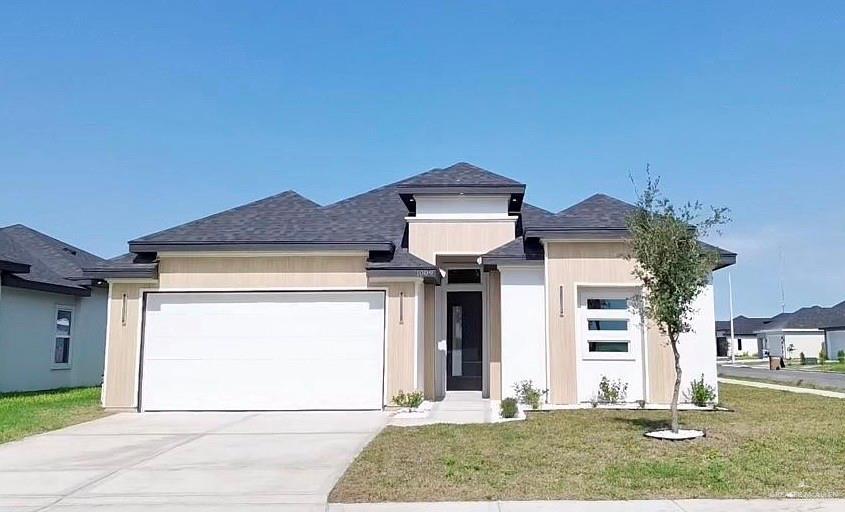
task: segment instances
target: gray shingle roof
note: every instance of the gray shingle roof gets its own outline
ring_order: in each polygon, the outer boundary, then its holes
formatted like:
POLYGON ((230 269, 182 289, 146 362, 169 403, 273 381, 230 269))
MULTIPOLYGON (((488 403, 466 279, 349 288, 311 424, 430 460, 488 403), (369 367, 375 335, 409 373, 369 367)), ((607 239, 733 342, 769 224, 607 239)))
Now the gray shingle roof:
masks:
MULTIPOLYGON (((741 315, 734 317, 734 333, 737 335, 741 335, 752 334, 761 329, 764 323, 770 319, 766 317, 748 317, 741 315)), ((716 330, 730 334, 730 320, 724 321, 716 321, 716 330)))
POLYGON ((465 162, 460 162, 445 168, 437 168, 427 171, 404 180, 400 183, 404 186, 460 186, 464 185, 501 186, 519 186, 524 185, 512 179, 489 171, 465 162))
POLYGON ((491 251, 482 256, 482 263, 492 265, 515 264, 537 262, 541 262, 545 259, 543 246, 538 239, 534 238, 525 239, 521 236, 491 251))
POLYGON ((287 191, 282 193, 133 240, 130 245, 145 243, 204 242, 233 242, 252 243, 275 242, 355 242, 384 241, 379 233, 371 231, 360 225, 351 226, 339 219, 332 219, 325 215, 319 205, 293 191, 287 191))
POLYGON ((547 230, 547 229, 556 230, 609 229, 627 229, 626 219, 637 209, 634 205, 603 194, 596 194, 552 216, 546 216, 527 226, 532 229, 547 230))
POLYGON ((782 313, 776 316, 764 323, 760 330, 805 329, 820 329, 825 327, 845 325, 845 301, 832 307, 827 307, 815 306, 802 308, 791 313, 782 313))
MULTIPOLYGON (((441 188, 504 187, 514 198, 515 210, 521 205, 521 218, 517 228, 518 234, 534 229, 544 232, 557 229, 584 229, 615 230, 624 229, 626 217, 635 206, 602 194, 597 194, 556 214, 521 201, 525 186, 512 179, 490 172, 468 163, 461 162, 448 167, 434 169, 325 206, 320 205, 294 192, 289 191, 139 238, 130 242, 130 251, 137 253, 154 252, 179 244, 197 247, 226 246, 230 244, 362 244, 382 244, 367 250, 378 251, 381 257, 370 262, 370 268, 435 268, 407 252, 405 217, 410 207, 401 196, 416 187, 426 188, 426 192, 441 188), (385 252, 392 254, 390 259, 383 258, 385 252)), ((491 252, 490 257, 508 257, 529 260, 542 254, 542 249, 531 236, 526 236, 527 241, 511 243, 501 249, 509 254, 491 252)), ((111 262, 99 265, 100 270, 136 268, 137 261, 111 262)))
POLYGON ((101 264, 106 261, 93 254, 20 224, 0 228, 0 260, 8 256, 14 261, 31 266, 28 272, 4 276, 4 283, 12 285, 49 285, 84 292, 88 290, 80 281, 84 280, 83 267, 101 264))

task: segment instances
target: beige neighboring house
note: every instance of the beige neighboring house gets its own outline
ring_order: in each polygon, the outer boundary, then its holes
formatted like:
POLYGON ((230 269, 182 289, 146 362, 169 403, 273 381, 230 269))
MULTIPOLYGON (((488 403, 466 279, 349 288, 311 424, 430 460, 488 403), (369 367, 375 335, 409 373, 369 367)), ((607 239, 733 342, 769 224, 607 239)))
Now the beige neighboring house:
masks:
MULTIPOLYGON (((640 284, 631 276, 632 263, 626 259, 626 219, 634 206, 604 195, 595 195, 556 214, 524 203, 525 184, 463 163, 429 171, 323 207, 290 191, 131 241, 125 258, 87 269, 86 276, 109 281, 109 316, 103 403, 108 408, 146 410, 248 410, 381 409, 400 391, 418 390, 434 401, 453 390, 475 390, 494 400, 511 394, 514 383, 528 379, 548 391, 547 402, 558 405, 587 403, 596 395, 602 375, 628 383, 627 400, 661 404, 670 402, 673 373, 672 351, 654 328, 643 324, 631 308, 631 299, 640 293, 640 284)), ((698 298, 692 332, 684 335, 681 344, 684 384, 701 377, 716 387, 716 360, 712 284, 698 298)), ((719 251, 719 268, 734 263, 736 255, 702 243, 703 250, 719 251)))

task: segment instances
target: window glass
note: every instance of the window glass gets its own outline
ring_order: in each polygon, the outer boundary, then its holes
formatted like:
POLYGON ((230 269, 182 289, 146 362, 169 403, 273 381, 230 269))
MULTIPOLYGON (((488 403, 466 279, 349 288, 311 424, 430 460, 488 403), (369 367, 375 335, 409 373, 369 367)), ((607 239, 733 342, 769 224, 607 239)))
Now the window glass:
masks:
POLYGON ((72 311, 67 309, 58 309, 56 315, 56 328, 54 344, 54 364, 69 364, 69 359, 71 337, 72 315, 72 311))
POLYGON ((623 353, 628 352, 629 341, 589 341, 589 352, 606 352, 623 353))
POLYGON ((66 335, 70 334, 72 316, 72 312, 68 310, 58 310, 56 324, 57 334, 66 335))
POLYGON ((472 284, 481 282, 481 273, 480 269, 453 269, 447 271, 447 279, 449 284, 472 284))
POLYGON ((594 310, 628 310, 628 300, 623 298, 621 299, 587 299, 587 309, 594 310))
POLYGON ((67 364, 69 360, 69 338, 56 338, 55 341, 54 359, 54 363, 59 364, 67 364))
POLYGON ((628 320, 588 320, 588 329, 591 331, 624 331, 628 329, 628 320))

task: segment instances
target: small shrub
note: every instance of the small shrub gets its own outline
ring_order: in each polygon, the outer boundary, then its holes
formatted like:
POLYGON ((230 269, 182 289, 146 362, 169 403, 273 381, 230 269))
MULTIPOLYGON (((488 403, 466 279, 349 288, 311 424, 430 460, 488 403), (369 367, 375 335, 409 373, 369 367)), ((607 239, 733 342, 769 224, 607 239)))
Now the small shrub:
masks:
POLYGON ((837 353, 837 359, 840 364, 845 364, 845 350, 839 350, 837 353))
POLYGON ((689 390, 685 394, 686 400, 699 407, 704 407, 714 402, 716 396, 715 389, 711 386, 705 383, 703 374, 699 380, 693 380, 690 384, 689 390))
POLYGON ((603 375, 599 385, 599 390, 597 398, 599 402, 604 403, 616 404, 625 401, 627 394, 628 384, 622 381, 621 379, 612 381, 603 375))
POLYGON ((405 394, 401 389, 392 399, 393 403, 400 407, 412 410, 417 408, 424 402, 424 396, 422 392, 418 391, 405 394))
POLYGON ((827 360, 827 353, 825 348, 822 348, 819 353, 819 364, 824 364, 827 360))
POLYGON ((513 385, 513 388, 518 402, 527 405, 532 409, 536 410, 540 408, 543 396, 549 391, 547 390, 542 390, 535 387, 532 380, 524 380, 513 385))
POLYGON ((509 397, 502 400, 500 406, 500 413, 502 418, 513 418, 517 416, 518 412, 518 408, 517 399, 509 397))
POLYGON ((802 365, 806 365, 806 358, 804 353, 802 351, 799 355, 800 363, 802 365))

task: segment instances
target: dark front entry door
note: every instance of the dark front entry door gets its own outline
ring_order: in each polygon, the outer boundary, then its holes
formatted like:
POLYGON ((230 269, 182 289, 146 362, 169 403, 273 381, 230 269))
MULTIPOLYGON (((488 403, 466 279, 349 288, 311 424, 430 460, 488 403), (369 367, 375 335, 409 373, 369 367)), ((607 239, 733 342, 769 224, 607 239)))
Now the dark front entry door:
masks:
POLYGON ((447 390, 482 390, 482 297, 481 292, 447 292, 447 390))

